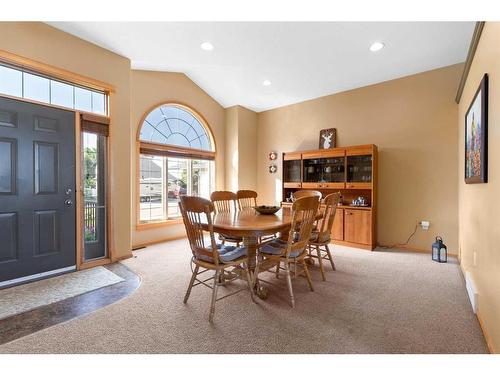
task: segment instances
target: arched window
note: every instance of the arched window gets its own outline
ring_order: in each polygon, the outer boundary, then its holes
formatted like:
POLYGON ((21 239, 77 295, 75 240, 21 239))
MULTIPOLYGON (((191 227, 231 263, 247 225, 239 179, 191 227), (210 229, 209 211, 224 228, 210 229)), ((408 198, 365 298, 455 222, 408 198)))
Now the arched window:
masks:
POLYGON ((164 104, 154 109, 147 115, 142 124, 140 132, 140 141, 151 142, 166 145, 197 149, 207 151, 213 151, 211 138, 207 126, 202 124, 202 120, 197 117, 192 111, 178 105, 164 104))
POLYGON ((138 167, 139 171, 138 186, 138 225, 176 221, 181 217, 178 206, 179 196, 184 195, 195 195, 208 198, 213 189, 215 177, 214 165, 215 153, 215 142, 208 125, 202 116, 189 107, 176 103, 166 103, 155 108, 146 114, 141 122, 138 132, 138 141, 140 153, 138 167))

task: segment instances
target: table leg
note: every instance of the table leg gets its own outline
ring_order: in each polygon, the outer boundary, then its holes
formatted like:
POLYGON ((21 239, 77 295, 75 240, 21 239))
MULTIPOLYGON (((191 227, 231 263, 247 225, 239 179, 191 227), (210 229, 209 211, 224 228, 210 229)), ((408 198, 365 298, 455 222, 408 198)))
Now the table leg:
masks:
POLYGON ((248 264, 249 271, 252 277, 252 280, 255 280, 255 294, 261 299, 267 299, 267 288, 259 284, 258 277, 254 273, 256 267, 257 257, 257 242, 258 242, 256 237, 244 237, 244 246, 247 248, 248 264))
POLYGON ((255 270, 256 266, 257 242, 257 238, 253 237, 245 237, 244 240, 244 245, 247 250, 248 262, 248 266, 250 271, 252 272, 255 270))

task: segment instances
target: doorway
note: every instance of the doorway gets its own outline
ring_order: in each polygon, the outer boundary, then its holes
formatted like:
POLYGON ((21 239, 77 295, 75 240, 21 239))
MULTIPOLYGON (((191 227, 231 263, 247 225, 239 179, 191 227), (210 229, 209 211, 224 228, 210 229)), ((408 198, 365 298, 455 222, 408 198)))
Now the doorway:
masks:
POLYGON ((0 287, 73 270, 76 265, 75 151, 75 112, 7 98, 0 97, 0 287))

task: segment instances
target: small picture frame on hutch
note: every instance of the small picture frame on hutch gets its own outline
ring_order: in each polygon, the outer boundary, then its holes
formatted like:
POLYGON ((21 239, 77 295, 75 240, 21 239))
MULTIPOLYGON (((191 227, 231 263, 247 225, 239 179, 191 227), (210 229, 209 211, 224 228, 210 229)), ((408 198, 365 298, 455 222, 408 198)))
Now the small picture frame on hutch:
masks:
POLYGON ((332 149, 336 147, 336 128, 331 128, 327 129, 323 129, 320 131, 319 142, 319 149, 332 149))

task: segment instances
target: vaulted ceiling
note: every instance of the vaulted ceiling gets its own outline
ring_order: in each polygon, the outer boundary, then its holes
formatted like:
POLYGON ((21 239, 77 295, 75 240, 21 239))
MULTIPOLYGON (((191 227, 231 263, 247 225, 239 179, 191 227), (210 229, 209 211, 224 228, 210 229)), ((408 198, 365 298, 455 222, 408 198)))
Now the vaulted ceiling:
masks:
POLYGON ((465 61, 474 26, 472 22, 258 22, 50 22, 51 25, 130 59, 133 69, 183 72, 223 106, 241 105, 258 112, 330 94, 380 82, 465 61), (370 52, 369 47, 376 41, 383 42, 386 47, 377 52, 370 52), (210 42, 214 48, 208 52, 200 47, 203 42, 210 42), (271 85, 262 85, 267 79, 271 85))

